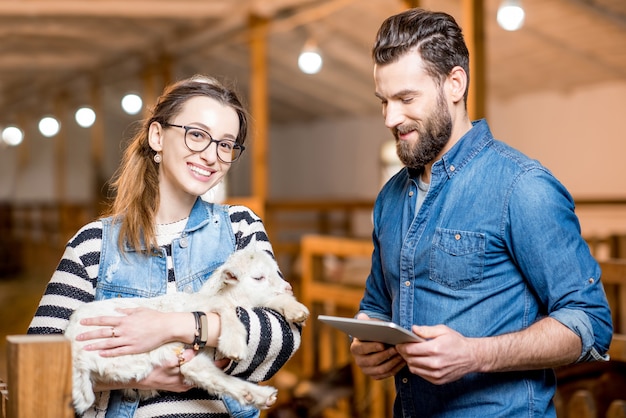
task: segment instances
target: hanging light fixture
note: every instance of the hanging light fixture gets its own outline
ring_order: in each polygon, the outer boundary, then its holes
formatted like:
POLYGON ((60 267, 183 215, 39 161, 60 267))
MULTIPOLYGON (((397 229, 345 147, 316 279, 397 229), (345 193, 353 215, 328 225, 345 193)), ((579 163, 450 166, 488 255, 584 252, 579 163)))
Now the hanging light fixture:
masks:
POLYGON ((143 103, 141 97, 138 95, 133 93, 129 93, 122 98, 121 105, 123 109, 126 113, 130 115, 134 115, 140 112, 142 108, 143 103))
POLYGON ((502 28, 508 31, 515 31, 521 28, 523 25, 525 17, 525 13, 520 0, 503 0, 497 12, 497 22, 502 28))
POLYGON ((309 38, 305 44, 299 56, 298 61, 298 65, 300 69, 303 73, 310 74, 314 74, 318 73, 321 69, 323 64, 323 60, 321 55, 314 40, 309 38))
POLYGON ((20 144, 23 140, 24 134, 21 129, 15 126, 7 126, 2 132, 1 137, 3 142, 10 146, 16 146, 20 144))
POLYGON ((90 108, 85 106, 78 109, 75 113, 75 119, 78 125, 84 128, 90 127, 94 124, 96 117, 94 110, 90 108))
POLYGON ((58 133, 60 129, 60 125, 59 121, 55 118, 51 116, 46 116, 41 119, 38 126, 41 134, 46 137, 53 137, 58 133))

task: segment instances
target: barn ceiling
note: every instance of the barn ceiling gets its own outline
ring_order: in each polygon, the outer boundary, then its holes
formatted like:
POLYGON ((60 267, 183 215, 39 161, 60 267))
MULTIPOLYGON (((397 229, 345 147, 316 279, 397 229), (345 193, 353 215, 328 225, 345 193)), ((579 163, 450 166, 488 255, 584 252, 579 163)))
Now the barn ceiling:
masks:
MULTIPOLYGON (((0 123, 19 112, 34 111, 53 106, 56 98, 63 97, 72 102, 83 102, 93 96, 94 86, 101 89, 145 88, 150 79, 154 83, 198 73, 208 73, 236 83, 240 91, 247 93, 251 74, 250 48, 251 16, 268 19, 267 47, 269 113, 272 124, 323 118, 379 113, 379 104, 373 94, 370 49, 376 30, 384 18, 405 8, 405 2, 396 0, 1 0, 0 5, 0 123), (324 58, 323 70, 315 75, 305 75, 297 69, 297 55, 309 38, 316 42, 324 58)), ((486 97, 507 100, 520 95, 541 91, 567 92, 594 84, 626 80, 626 0, 521 0, 527 14, 524 28, 515 32, 504 31, 494 22, 499 0, 485 0, 486 97)), ((446 11, 463 21, 461 0, 422 0, 422 7, 446 11)))

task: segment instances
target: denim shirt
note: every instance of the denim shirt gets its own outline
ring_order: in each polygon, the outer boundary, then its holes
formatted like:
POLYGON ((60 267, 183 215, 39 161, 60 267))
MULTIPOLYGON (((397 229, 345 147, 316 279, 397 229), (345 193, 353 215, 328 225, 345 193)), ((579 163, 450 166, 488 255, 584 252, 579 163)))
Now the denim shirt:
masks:
MULTIPOLYGON (((572 198, 562 184, 544 167, 504 143, 494 140, 486 122, 481 120, 432 166, 431 185, 419 210, 415 214, 419 174, 404 168, 384 186, 375 202, 372 268, 359 310, 372 317, 395 322, 409 330, 413 324, 432 326, 442 323, 468 337, 487 337, 523 330, 543 317, 550 315, 581 337, 582 351, 579 361, 605 358, 613 334, 610 313, 600 278, 601 272, 581 234, 572 198)), ((442 385, 434 385, 410 373, 406 367, 395 378, 397 394, 394 417, 442 416, 449 417, 535 417, 556 416, 552 400, 556 385, 553 370, 469 374, 458 381, 442 385)))
MULTIPOLYGON (((223 264, 236 247, 236 241, 232 228, 227 206, 214 204, 198 199, 192 209, 186 226, 180 237, 172 241, 172 259, 176 276, 176 286, 178 291, 191 293, 197 291, 210 276, 214 270, 223 264)), ((101 256, 95 300, 119 297, 152 297, 165 294, 168 281, 167 256, 163 248, 154 251, 148 256, 142 254, 125 245, 123 254, 119 252, 118 241, 121 223, 113 222, 112 218, 102 218, 103 230, 101 256)), ((135 411, 139 402, 138 398, 128 398, 123 396, 121 391, 111 391, 106 417, 111 418, 133 417, 135 411)), ((260 413, 257 409, 240 405, 232 399, 226 399, 225 403, 232 415, 240 417, 256 417, 260 413)))

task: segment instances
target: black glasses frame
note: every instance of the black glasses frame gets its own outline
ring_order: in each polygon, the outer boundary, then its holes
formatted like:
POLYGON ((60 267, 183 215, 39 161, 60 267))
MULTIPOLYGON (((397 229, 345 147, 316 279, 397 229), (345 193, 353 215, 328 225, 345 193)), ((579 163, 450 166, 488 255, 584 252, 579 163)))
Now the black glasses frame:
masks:
POLYGON ((161 126, 168 127, 175 127, 185 129, 184 140, 185 145, 191 152, 198 153, 205 151, 212 143, 216 143, 216 154, 219 160, 224 163, 231 163, 237 161, 241 156, 245 150, 245 146, 234 141, 230 140, 217 140, 213 138, 211 134, 207 131, 201 128, 193 126, 172 124, 167 122, 163 122, 161 126), (205 133, 210 139, 208 143, 203 149, 199 150, 192 149, 187 142, 187 136, 188 132, 193 129, 201 131, 205 133), (220 156, 219 147, 221 143, 227 143, 232 144, 233 150, 239 150, 235 157, 228 161, 225 160, 220 156))

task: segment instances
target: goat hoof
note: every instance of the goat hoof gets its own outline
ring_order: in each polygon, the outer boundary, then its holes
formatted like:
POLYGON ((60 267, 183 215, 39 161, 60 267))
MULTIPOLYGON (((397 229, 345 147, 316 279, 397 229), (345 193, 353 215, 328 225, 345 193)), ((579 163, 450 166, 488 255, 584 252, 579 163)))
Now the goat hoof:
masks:
POLYGON ((276 400, 277 402, 277 398, 276 394, 274 394, 267 399, 266 404, 265 406, 268 408, 275 404, 276 400))

